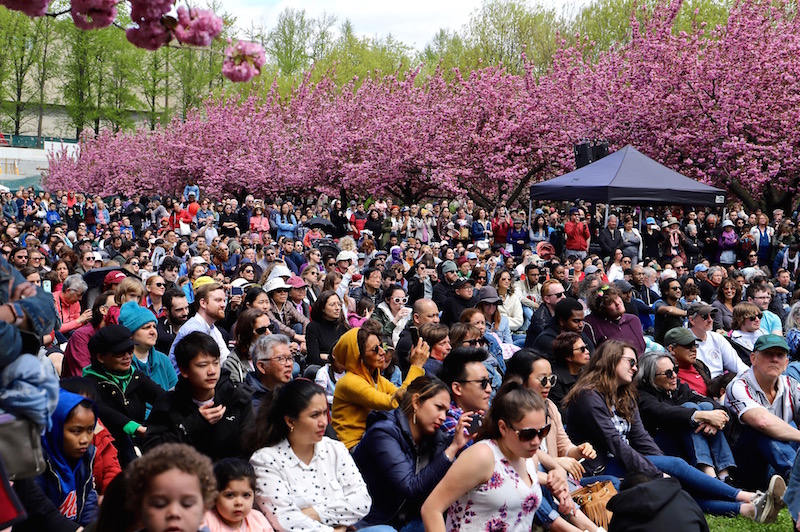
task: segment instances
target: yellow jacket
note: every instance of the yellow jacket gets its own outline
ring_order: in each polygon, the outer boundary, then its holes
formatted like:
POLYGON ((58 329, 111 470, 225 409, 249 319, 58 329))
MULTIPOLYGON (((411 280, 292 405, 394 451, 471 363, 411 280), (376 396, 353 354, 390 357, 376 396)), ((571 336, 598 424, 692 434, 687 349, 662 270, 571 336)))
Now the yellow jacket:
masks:
MULTIPOLYGON (((332 423, 339 439, 349 450, 359 443, 366 429, 366 419, 371 410, 390 410, 398 406, 395 396, 397 389, 391 382, 376 372, 377 379, 368 371, 361 358, 357 343, 358 328, 353 328, 344 334, 333 348, 333 357, 346 368, 346 374, 336 383, 332 408, 332 423)), ((403 388, 425 372, 422 368, 412 365, 402 387, 403 388)))

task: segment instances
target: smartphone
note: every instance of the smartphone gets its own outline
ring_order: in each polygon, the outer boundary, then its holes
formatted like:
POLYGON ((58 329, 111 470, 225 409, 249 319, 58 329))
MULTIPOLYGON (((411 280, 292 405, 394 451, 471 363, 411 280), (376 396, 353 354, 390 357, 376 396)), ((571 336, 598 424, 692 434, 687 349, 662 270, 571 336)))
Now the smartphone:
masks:
POLYGON ((472 419, 469 426, 468 426, 467 430, 469 434, 474 434, 481 428, 483 420, 483 416, 479 414, 475 413, 476 414, 472 414, 472 419))
POLYGON ((42 283, 42 288, 45 292, 50 293, 51 293, 52 289, 51 282, 50 280, 43 280, 42 283))
POLYGON ((575 273, 575 269, 574 268, 570 268, 569 271, 569 277, 571 278, 573 277, 575 273))
POLYGON ((418 327, 414 326, 410 326, 409 329, 411 335, 412 341, 412 346, 416 346, 419 340, 419 331, 418 327))
POLYGON ((243 288, 241 287, 231 287, 231 296, 243 295, 243 288))

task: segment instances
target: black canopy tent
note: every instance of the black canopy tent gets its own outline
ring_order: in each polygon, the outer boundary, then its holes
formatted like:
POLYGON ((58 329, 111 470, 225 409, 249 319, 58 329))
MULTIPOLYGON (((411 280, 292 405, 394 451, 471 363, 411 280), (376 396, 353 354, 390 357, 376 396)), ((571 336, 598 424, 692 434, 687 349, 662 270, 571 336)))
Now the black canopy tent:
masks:
POLYGON ((530 191, 531 200, 551 200, 574 201, 578 199, 594 203, 617 204, 653 204, 719 206, 725 206, 726 191, 704 184, 682 175, 649 158, 629 144, 623 148, 593 163, 569 173, 531 186, 530 191))

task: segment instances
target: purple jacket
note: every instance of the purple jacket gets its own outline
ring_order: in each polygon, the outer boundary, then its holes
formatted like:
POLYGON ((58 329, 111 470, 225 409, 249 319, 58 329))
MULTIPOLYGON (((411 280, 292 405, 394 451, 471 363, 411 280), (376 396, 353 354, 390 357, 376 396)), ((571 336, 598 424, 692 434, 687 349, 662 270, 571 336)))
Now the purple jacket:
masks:
POLYGON ((605 319, 595 314, 591 314, 586 317, 584 333, 591 338, 597 348, 607 339, 614 339, 628 342, 635 348, 638 356, 641 356, 645 351, 645 344, 641 322, 636 315, 625 313, 617 321, 613 322, 605 319))

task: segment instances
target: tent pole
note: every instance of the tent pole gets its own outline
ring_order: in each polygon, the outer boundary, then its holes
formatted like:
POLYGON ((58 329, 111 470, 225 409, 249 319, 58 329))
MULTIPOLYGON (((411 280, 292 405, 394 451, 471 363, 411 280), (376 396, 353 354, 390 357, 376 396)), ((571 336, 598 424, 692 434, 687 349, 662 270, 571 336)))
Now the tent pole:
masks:
POLYGON ((605 208, 605 214, 604 227, 607 226, 609 214, 609 203, 606 203, 605 208))
POLYGON ((528 220, 528 224, 529 228, 532 228, 533 221, 532 218, 532 198, 531 200, 529 196, 528 220))
POLYGON ((642 223, 642 212, 643 210, 641 206, 639 206, 639 230, 641 231, 644 229, 642 223))

